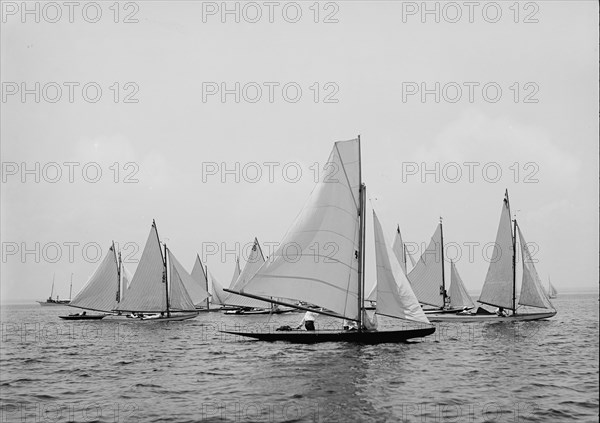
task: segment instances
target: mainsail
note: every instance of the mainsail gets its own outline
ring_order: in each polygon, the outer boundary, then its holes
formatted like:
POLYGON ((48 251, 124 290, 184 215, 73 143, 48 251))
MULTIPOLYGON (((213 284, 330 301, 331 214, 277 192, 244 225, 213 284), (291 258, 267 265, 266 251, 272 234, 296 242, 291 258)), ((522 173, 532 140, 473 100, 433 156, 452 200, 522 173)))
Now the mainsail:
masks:
POLYGON ((241 292, 266 298, 273 297, 304 301, 323 307, 349 319, 359 320, 358 298, 359 232, 359 192, 360 178, 359 139, 336 142, 317 184, 305 206, 273 255, 244 286, 241 292), (327 254, 333 250, 335 254, 327 254))
POLYGON ((214 276, 210 270, 208 270, 209 290, 212 299, 210 304, 217 305, 225 305, 225 298, 227 297, 228 293, 224 291, 222 285, 214 276))
MULTIPOLYGON (((167 254, 169 258, 170 265, 169 290, 169 311, 194 311, 195 309, 194 303, 185 286, 192 286, 196 283, 175 258, 169 249, 167 249, 167 254)), ((201 301, 208 297, 208 293, 204 291, 203 297, 201 301)))
POLYGON ((119 287, 118 265, 116 259, 114 245, 110 247, 108 252, 100 264, 86 284, 70 302, 69 306, 98 311, 108 312, 114 309, 117 304, 117 298, 119 287))
POLYGON ((210 305, 208 300, 211 296, 209 289, 208 278, 204 267, 198 255, 197 256, 191 274, 192 278, 208 293, 209 297, 207 297, 206 304, 207 308, 210 305))
POLYGON ((511 220, 508 193, 506 193, 503 203, 496 239, 486 278, 478 301, 485 304, 509 309, 513 309, 513 236, 511 226, 511 220))
POLYGON ((454 262, 451 262, 451 282, 449 290, 450 300, 450 308, 462 308, 466 307, 471 308, 475 306, 465 287, 463 282, 457 270, 454 262))
POLYGON ((530 253, 527 245, 519 226, 517 226, 519 237, 522 256, 523 272, 523 276, 519 301, 519 305, 531 306, 541 308, 554 308, 547 297, 534 265, 534 262, 530 253))
MULTIPOLYGON (((241 291, 248 282, 256 273, 265 262, 264 256, 259 243, 256 237, 246 264, 236 280, 230 288, 232 291, 241 291)), ((256 308, 267 309, 271 308, 271 303, 231 293, 225 298, 225 304, 232 306, 256 308)), ((239 267, 239 258, 237 262, 237 267, 239 267)))
POLYGON ((230 281, 229 287, 232 288, 237 280, 241 272, 241 270, 239 262, 239 257, 236 257, 236 262, 234 271, 231 282, 230 281))
POLYGON ((558 293, 555 287, 551 284, 550 280, 548 280, 548 291, 547 291, 549 299, 550 298, 555 298, 558 294, 558 293))
POLYGON ((403 271, 400 267, 397 261, 389 259, 388 248, 384 238, 382 228, 375 211, 373 211, 377 281, 376 285, 377 289, 377 300, 376 313, 392 317, 426 323, 430 323, 429 322, 420 305, 403 271))
POLYGON ((131 274, 121 262, 121 269, 120 273, 121 281, 121 285, 120 296, 119 301, 123 301, 123 299, 124 299, 130 283, 132 279, 132 275, 131 274))
POLYGON ((411 254, 407 250, 402 238, 399 226, 398 224, 397 228, 396 233, 393 244, 392 249, 396 258, 400 264, 403 271, 407 276, 408 272, 408 262, 407 258, 410 258, 411 268, 415 266, 415 261, 411 254))
POLYGON ((126 294, 125 298, 117 305, 116 310, 121 311, 148 312, 161 312, 166 310, 166 306, 165 283, 166 283, 165 266, 157 231, 155 223, 153 222, 151 229, 138 266, 126 294))
MULTIPOLYGON (((192 304, 199 305, 209 297, 209 293, 204 287, 204 282, 191 276, 179 262, 169 249, 167 249, 171 275, 171 292, 176 291, 179 289, 176 285, 177 283, 174 279, 173 275, 177 274, 178 278, 183 284, 192 303, 192 304)), ((170 298, 170 305, 176 299, 170 298)), ((187 304, 187 300, 181 303, 183 304, 187 304)))
POLYGON ((426 250, 425 250, 408 276, 410 283, 415 294, 420 302, 426 304, 439 307, 444 307, 444 298, 442 292, 442 272, 443 262, 442 255, 441 222, 437 227, 426 250))

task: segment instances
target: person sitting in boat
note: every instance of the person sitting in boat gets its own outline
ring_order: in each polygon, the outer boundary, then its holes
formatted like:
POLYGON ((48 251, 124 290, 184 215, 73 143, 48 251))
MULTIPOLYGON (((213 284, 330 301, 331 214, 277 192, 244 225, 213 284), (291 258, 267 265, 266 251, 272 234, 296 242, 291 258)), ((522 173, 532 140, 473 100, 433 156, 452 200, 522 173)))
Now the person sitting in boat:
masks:
POLYGON ((508 313, 502 308, 504 307, 500 307, 496 310, 496 314, 500 317, 507 317, 508 315, 508 313))
POLYGON ((358 326, 356 322, 347 320, 344 319, 343 324, 343 330, 349 331, 353 331, 358 329, 358 326))
POLYGON ((86 311, 84 311, 80 314, 83 316, 87 315, 86 314, 86 311))
POLYGON ((370 316, 365 312, 364 311, 363 325, 363 329, 366 330, 370 330, 372 331, 377 330, 378 323, 377 320, 377 315, 375 314, 374 313, 372 318, 368 317, 370 316))
POLYGON ((315 325, 314 323, 317 317, 318 317, 318 313, 310 312, 312 311, 307 311, 299 325, 298 324, 297 329, 300 329, 303 324, 304 324, 306 330, 309 331, 315 331, 315 325))

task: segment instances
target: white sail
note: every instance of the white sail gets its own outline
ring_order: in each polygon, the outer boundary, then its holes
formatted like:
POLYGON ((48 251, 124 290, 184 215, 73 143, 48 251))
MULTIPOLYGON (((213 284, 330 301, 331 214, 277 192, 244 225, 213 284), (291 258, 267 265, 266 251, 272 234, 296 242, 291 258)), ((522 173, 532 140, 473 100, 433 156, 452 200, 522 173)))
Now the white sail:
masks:
POLYGON ((443 264, 442 257, 441 224, 439 224, 436 229, 427 248, 420 257, 415 266, 408 275, 412 288, 419 301, 425 304, 440 307, 444 307, 443 297, 441 293, 442 281, 442 268, 443 264))
MULTIPOLYGON (((230 289, 237 291, 241 291, 246 285, 251 278, 255 275, 258 270, 265 262, 264 256, 258 241, 255 237, 252 249, 245 266, 230 289)), ((271 303, 231 293, 225 298, 225 304, 232 306, 256 308, 268 309, 271 308, 271 303)), ((239 266, 239 260, 236 265, 239 266)))
POLYGON ((229 287, 232 288, 237 280, 241 272, 240 264, 239 261, 239 257, 237 257, 235 266, 234 271, 231 282, 230 281, 229 287))
POLYGON ((132 275, 131 274, 121 262, 121 283, 120 300, 118 301, 122 301, 125 297, 130 283, 132 279, 132 275))
POLYGON ((355 320, 359 320, 358 288, 359 200, 360 167, 359 158, 359 140, 336 142, 317 184, 305 206, 273 255, 248 282, 242 291, 246 293, 264 297, 275 297, 305 301, 335 312, 344 317, 355 320))
POLYGON ((429 322, 411 288, 411 286, 399 264, 395 259, 390 261, 387 245, 384 238, 382 228, 375 211, 373 211, 377 281, 377 300, 376 313, 387 316, 427 323, 429 322))
POLYGON ((139 263, 135 273, 127 291, 125 298, 117 305, 116 310, 122 311, 143 312, 161 312, 166 310, 165 267, 155 224, 153 223, 148 237, 139 263))
POLYGON ((398 224, 397 228, 396 233, 392 247, 392 249, 396 258, 399 262, 402 269, 405 274, 408 274, 409 270, 408 260, 410 257, 411 269, 416 265, 414 259, 411 254, 407 251, 403 242, 399 226, 398 224))
MULTIPOLYGON (((186 284, 191 287, 195 285, 194 289, 200 285, 194 280, 191 277, 180 264, 173 255, 167 248, 170 266, 169 285, 169 311, 194 311, 195 307, 194 302, 190 296, 186 288, 186 284)), ((204 291, 206 293, 200 302, 208 297, 208 293, 204 291)))
POLYGON ((503 201, 502 210, 492 257, 491 257, 484 285, 478 301, 485 304, 509 309, 513 309, 513 238, 511 226, 511 219, 507 192, 503 201))
MULTIPOLYGON (((207 292, 210 298, 211 295, 209 289, 208 278, 206 274, 205 269, 198 255, 197 255, 191 274, 192 278, 207 292)), ((206 303, 203 304, 206 305, 206 303)))
MULTIPOLYGON (((171 276, 170 283, 171 281, 171 290, 178 289, 176 286, 177 281, 175 281, 173 277, 177 272, 179 279, 183 284, 192 304, 200 305, 209 297, 209 293, 205 290, 203 281, 200 281, 192 277, 179 262, 168 248, 168 254, 171 276)), ((171 305, 175 299, 170 298, 171 305)), ((182 304, 187 304, 187 302, 182 300, 182 304)))
POLYGON ((371 290, 369 292, 365 300, 366 301, 372 302, 377 301, 377 283, 375 283, 375 284, 371 290))
POLYGON ((553 308, 545 293, 541 282, 535 268, 534 263, 522 233, 519 226, 517 227, 519 236, 522 255, 523 269, 521 291, 518 303, 521 305, 543 308, 553 308))
POLYGON ((222 285, 214 276, 210 270, 208 270, 209 290, 211 297, 211 304, 216 305, 225 305, 225 298, 227 297, 228 293, 224 291, 222 285))
POLYGON ((119 287, 118 271, 114 246, 111 246, 108 252, 100 264, 86 284, 71 301, 69 305, 75 307, 92 310, 109 312, 115 308, 117 304, 117 298, 119 287))
POLYGON ((209 291, 208 286, 208 279, 203 265, 198 255, 197 255, 191 274, 192 278, 196 280, 207 292, 209 291))
POLYGON ((553 298, 555 298, 556 297, 558 293, 555 287, 551 284, 550 279, 548 281, 548 297, 553 298))
POLYGON ((449 291, 450 299, 450 308, 460 308, 467 307, 471 308, 475 306, 465 287, 463 282, 457 270, 455 263, 451 261, 451 282, 449 291))

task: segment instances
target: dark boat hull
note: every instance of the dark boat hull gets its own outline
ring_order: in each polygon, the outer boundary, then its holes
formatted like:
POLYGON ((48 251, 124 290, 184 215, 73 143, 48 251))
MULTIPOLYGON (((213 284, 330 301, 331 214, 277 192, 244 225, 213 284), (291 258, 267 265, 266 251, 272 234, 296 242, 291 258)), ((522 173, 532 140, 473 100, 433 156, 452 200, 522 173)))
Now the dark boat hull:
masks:
POLYGON ((427 327, 429 328, 407 330, 387 331, 365 331, 363 332, 353 331, 281 331, 260 333, 254 332, 221 331, 225 333, 253 338, 263 341, 270 342, 283 341, 285 342, 307 344, 327 342, 348 342, 366 344, 397 343, 405 341, 409 339, 424 337, 435 333, 435 327, 427 327))
POLYGON ((62 319, 67 320, 98 320, 102 319, 108 315, 81 315, 73 316, 67 315, 69 316, 58 316, 62 319))

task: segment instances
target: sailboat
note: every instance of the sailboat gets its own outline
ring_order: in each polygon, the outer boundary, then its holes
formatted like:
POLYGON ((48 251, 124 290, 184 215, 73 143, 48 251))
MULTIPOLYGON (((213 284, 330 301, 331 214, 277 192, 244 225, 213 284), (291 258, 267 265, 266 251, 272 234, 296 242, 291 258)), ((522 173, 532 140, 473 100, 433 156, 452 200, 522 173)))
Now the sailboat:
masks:
MULTIPOLYGON (((70 301, 70 299, 63 299, 61 300, 57 295, 56 299, 53 298, 53 294, 55 281, 55 275, 54 273, 52 283, 51 292, 50 296, 44 301, 36 301, 42 306, 55 306, 68 305, 70 301)), ((71 290, 72 288, 72 274, 71 276, 71 290)))
POLYGON ((214 297, 210 292, 208 266, 204 267, 200 259, 198 253, 191 273, 191 277, 201 286, 206 293, 203 295, 209 294, 203 302, 199 303, 195 303, 195 306, 198 311, 208 312, 215 311, 219 311, 219 307, 211 307, 211 298, 213 306, 215 304, 214 297))
MULTIPOLYGON (((394 255, 400 264, 402 270, 405 275, 408 275, 409 261, 411 270, 415 265, 415 260, 407 249, 405 244, 402 239, 399 224, 397 227, 392 249, 394 255)), ((377 286, 374 285, 365 299, 370 304, 364 307, 369 310, 373 310, 375 309, 377 286)))
MULTIPOLYGON (((277 314, 291 310, 290 308, 284 309, 272 303, 243 296, 238 295, 230 292, 225 299, 225 304, 230 307, 235 307, 234 309, 226 310, 225 314, 245 315, 266 314, 277 314)), ((257 238, 255 238, 253 244, 250 254, 244 268, 240 273, 229 289, 233 291, 240 291, 260 268, 266 262, 257 238)), ((239 260, 236 265, 239 267, 239 260)))
POLYGON ((116 252, 114 241, 106 255, 94 273, 83 288, 80 290, 70 303, 69 306, 86 310, 103 312, 105 314, 87 314, 86 312, 79 314, 73 314, 59 317, 66 320, 83 320, 102 319, 107 316, 113 314, 113 310, 122 299, 129 280, 121 259, 121 254, 116 252))
MULTIPOLYGON (((212 280, 212 290, 211 295, 213 295, 213 301, 217 301, 214 303, 221 305, 220 311, 224 311, 237 310, 240 308, 236 306, 227 305, 226 300, 230 295, 230 293, 224 291, 224 287, 213 275, 212 280)), ((239 261, 239 257, 236 257, 236 261, 232 278, 228 286, 230 288, 232 288, 239 277, 241 273, 241 269, 239 261)))
POLYGON ((498 314, 487 312, 480 308, 475 313, 466 313, 429 315, 429 319, 433 322, 451 321, 456 322, 501 321, 513 321, 536 320, 552 317, 557 313, 545 293, 535 267, 530 253, 520 228, 515 218, 511 226, 511 218, 508 191, 506 191, 492 257, 481 294, 478 300, 479 303, 491 306, 498 307, 498 314), (519 240, 523 270, 520 296, 517 302, 516 282, 517 235, 519 240), (532 307, 544 310, 541 312, 519 312, 519 307, 532 307), (505 316, 502 310, 510 310, 511 314, 505 316))
POLYGON ((427 309, 425 313, 435 313, 448 312, 453 313, 475 307, 468 294, 454 263, 451 264, 452 277, 450 289, 453 292, 449 296, 446 286, 444 247, 442 218, 439 222, 428 246, 412 269, 408 274, 408 278, 418 299, 422 304, 434 307, 433 309, 427 309))
POLYGON ((410 262, 411 270, 416 265, 415 261, 411 253, 407 249, 405 244, 402 238, 399 225, 397 225, 396 233, 392 249, 396 258, 399 262, 404 273, 407 275, 409 271, 409 267, 408 263, 410 262))
MULTIPOLYGON (((165 321, 184 320, 197 317, 199 313, 194 306, 194 302, 185 287, 196 283, 180 264, 164 243, 164 254, 159 238, 155 222, 153 221, 138 267, 128 288, 125 298, 116 305, 114 312, 131 312, 138 318, 134 320, 156 320, 165 321)), ((206 297, 200 300, 197 296, 195 301, 202 301, 209 295, 206 291, 206 297)))
POLYGON ((549 299, 553 299, 557 298, 557 295, 558 293, 555 287, 551 284, 550 279, 549 277, 548 279, 548 287, 547 294, 549 299))
POLYGON ((336 142, 327 162, 337 170, 336 175, 324 174, 313 191, 307 203, 275 252, 246 283, 239 291, 225 290, 233 293, 294 308, 357 322, 357 330, 337 330, 256 332, 222 331, 227 333, 254 338, 265 341, 285 341, 299 343, 310 343, 338 341, 374 344, 389 342, 399 342, 412 338, 424 337, 435 332, 435 327, 431 326, 407 284, 399 285, 395 279, 403 272, 392 272, 377 219, 375 224, 378 288, 376 313, 427 324, 425 328, 379 331, 365 328, 372 324, 364 308, 364 284, 366 201, 366 188, 361 179, 360 138, 352 140, 336 142), (320 256, 314 245, 336 245, 335 257, 320 256), (298 301, 316 305, 322 308, 317 310, 301 305, 298 301), (296 248, 288 249, 291 244, 296 248))

